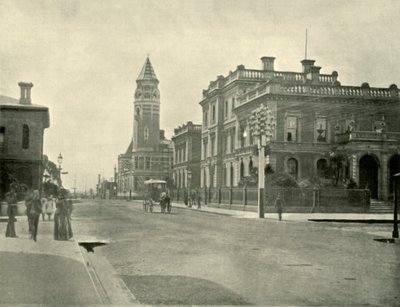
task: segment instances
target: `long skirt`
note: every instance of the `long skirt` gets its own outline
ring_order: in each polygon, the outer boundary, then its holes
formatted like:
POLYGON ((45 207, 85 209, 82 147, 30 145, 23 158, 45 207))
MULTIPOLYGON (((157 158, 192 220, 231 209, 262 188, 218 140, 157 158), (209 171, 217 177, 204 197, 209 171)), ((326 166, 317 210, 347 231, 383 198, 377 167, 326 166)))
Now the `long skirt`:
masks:
POLYGON ((15 229, 15 216, 11 215, 13 216, 9 216, 8 222, 7 225, 6 232, 5 236, 8 237, 17 237, 15 229))
POLYGON ((54 217, 54 239, 57 240, 68 240, 73 237, 73 234, 71 224, 67 214, 56 214, 54 217))

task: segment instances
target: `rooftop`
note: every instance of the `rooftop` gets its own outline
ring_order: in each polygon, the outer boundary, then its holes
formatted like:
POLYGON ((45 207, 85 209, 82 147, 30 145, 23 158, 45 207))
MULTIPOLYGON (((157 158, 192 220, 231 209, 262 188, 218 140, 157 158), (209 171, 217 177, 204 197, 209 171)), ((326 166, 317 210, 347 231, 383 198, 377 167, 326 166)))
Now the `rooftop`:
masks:
POLYGON ((148 80, 158 80, 155 73, 151 63, 148 57, 147 58, 143 67, 137 79, 137 81, 148 80))
POLYGON ((49 109, 45 106, 34 104, 28 104, 30 105, 25 104, 21 104, 19 100, 12 97, 1 95, 0 96, 0 107, 8 108, 12 108, 31 109, 47 109, 45 110, 49 109))

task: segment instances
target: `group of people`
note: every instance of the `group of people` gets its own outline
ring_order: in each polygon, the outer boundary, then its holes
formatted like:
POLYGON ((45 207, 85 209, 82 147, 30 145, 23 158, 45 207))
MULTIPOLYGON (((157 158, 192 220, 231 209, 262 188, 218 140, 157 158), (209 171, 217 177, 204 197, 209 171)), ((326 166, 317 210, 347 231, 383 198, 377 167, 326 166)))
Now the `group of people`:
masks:
MULTIPOLYGON (((40 198, 39 190, 28 191, 27 195, 25 199, 26 212, 28 219, 28 227, 31 239, 36 242, 37 238, 40 215, 42 215, 42 220, 45 220, 45 215, 48 215, 48 220, 50 220, 54 212, 54 240, 69 240, 73 235, 71 224, 71 215, 73 208, 73 201, 67 199, 67 190, 63 189, 60 189, 57 200, 51 195, 46 198, 40 198)), ((15 227, 16 217, 18 213, 17 200, 17 194, 14 188, 11 187, 9 192, 6 195, 6 200, 8 204, 7 210, 8 220, 5 237, 17 238, 15 227)))
POLYGON ((197 203, 197 208, 200 209, 201 207, 201 193, 200 193, 196 190, 197 191, 192 191, 190 194, 185 191, 184 196, 184 201, 185 205, 189 207, 194 207, 197 203))

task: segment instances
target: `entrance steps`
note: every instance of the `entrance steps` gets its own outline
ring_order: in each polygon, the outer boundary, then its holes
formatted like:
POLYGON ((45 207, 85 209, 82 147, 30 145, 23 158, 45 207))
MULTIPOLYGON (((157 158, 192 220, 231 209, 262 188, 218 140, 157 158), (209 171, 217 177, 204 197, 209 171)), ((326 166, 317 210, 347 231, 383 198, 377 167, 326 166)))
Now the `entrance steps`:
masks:
POLYGON ((387 202, 376 200, 371 200, 370 206, 369 213, 377 213, 375 214, 384 213, 393 213, 393 203, 391 202, 387 202))

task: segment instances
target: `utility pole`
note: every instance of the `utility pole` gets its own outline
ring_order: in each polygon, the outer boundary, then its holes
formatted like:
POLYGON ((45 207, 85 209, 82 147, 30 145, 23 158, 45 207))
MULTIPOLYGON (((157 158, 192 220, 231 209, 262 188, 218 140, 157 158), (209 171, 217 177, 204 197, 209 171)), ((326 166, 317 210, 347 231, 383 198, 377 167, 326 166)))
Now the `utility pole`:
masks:
POLYGON ((74 191, 74 198, 76 198, 76 173, 74 176, 74 189, 73 187, 74 191))

